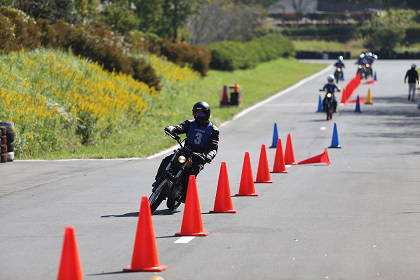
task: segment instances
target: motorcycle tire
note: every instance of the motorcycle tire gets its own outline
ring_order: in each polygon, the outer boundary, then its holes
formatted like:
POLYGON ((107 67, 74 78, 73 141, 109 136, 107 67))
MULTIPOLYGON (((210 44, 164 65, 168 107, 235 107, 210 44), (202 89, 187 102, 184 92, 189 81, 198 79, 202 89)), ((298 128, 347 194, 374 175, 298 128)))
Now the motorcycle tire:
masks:
POLYGON ((167 190, 170 189, 171 186, 173 182, 166 178, 162 180, 162 181, 158 186, 154 192, 150 195, 149 200, 151 211, 152 214, 159 206, 165 198, 167 194, 167 190))
POLYGON ((177 201, 177 200, 172 198, 168 198, 167 203, 167 208, 173 211, 177 209, 181 204, 181 201, 177 201))

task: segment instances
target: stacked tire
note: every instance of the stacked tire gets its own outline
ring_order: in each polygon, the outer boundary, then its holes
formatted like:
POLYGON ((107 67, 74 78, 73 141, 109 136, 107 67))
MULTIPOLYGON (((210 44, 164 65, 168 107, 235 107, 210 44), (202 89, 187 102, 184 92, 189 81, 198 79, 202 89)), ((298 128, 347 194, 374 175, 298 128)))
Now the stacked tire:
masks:
POLYGON ((14 139, 15 141, 14 123, 12 122, 0 122, 1 138, 1 154, 0 158, 2 163, 9 161, 13 161, 14 159, 14 139))

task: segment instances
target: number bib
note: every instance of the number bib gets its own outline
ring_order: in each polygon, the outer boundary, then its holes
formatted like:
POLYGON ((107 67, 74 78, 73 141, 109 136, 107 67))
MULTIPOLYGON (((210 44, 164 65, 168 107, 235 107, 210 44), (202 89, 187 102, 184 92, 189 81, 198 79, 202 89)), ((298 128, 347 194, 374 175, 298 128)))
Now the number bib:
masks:
POLYGON ((206 126, 200 126, 194 121, 190 124, 189 130, 187 136, 187 142, 192 145, 200 147, 207 147, 209 144, 213 126, 211 122, 206 126))

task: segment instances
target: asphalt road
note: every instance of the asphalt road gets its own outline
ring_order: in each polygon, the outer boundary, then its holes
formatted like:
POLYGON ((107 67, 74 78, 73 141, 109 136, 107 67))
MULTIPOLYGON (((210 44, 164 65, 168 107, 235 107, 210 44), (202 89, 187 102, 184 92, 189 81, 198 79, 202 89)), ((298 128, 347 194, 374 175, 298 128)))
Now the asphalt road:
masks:
MULTIPOLYGON (((173 243, 180 238, 173 235, 181 229, 183 206, 175 213, 166 211, 162 205, 153 216, 154 227, 160 264, 169 266, 167 270, 158 274, 166 279, 420 279, 420 112, 413 103, 407 101, 407 87, 402 81, 411 61, 378 61, 374 64, 378 80, 374 85, 361 85, 354 93, 365 97, 370 87, 374 105, 361 105, 362 113, 354 113, 355 103, 341 106, 333 121, 326 122, 324 113, 316 113, 319 89, 326 82, 326 73, 220 127, 221 138, 219 153, 213 163, 207 166, 197 179, 204 229, 210 233, 207 237, 197 237, 184 244, 173 243), (213 207, 221 161, 227 162, 232 195, 238 192, 244 153, 250 152, 255 179, 261 144, 271 145, 274 121, 278 126, 279 135, 285 147, 287 134, 291 133, 296 160, 300 161, 323 152, 331 143, 334 122, 337 122, 339 139, 342 149, 328 149, 331 165, 305 165, 288 167, 289 174, 272 174, 273 184, 256 184, 257 197, 232 197, 237 214, 207 214, 213 207)), ((46 161, 18 161, 0 165, 0 279, 57 279, 65 226, 75 226, 82 270, 85 279, 150 279, 154 273, 121 273, 122 269, 131 262, 141 196, 149 196, 154 174, 163 156, 152 159, 46 161)), ((346 84, 355 71, 355 65, 347 61, 346 84)), ((269 164, 273 165, 275 149, 267 149, 269 164)))

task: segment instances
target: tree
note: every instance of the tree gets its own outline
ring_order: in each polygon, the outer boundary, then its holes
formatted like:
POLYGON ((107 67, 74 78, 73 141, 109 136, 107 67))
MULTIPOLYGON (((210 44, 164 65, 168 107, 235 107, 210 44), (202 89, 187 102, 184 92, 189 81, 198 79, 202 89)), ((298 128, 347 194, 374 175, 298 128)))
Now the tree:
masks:
POLYGON ((161 28, 162 22, 163 12, 163 8, 164 0, 134 0, 133 3, 135 6, 135 13, 139 20, 139 25, 138 29, 144 32, 149 33, 158 33, 161 28))
POLYGON ((240 40, 247 41, 253 39, 255 30, 262 25, 262 19, 264 18, 264 14, 263 10, 257 7, 240 4, 227 3, 221 0, 217 0, 202 6, 198 15, 189 17, 188 25, 192 33, 192 43, 197 44, 209 44, 215 42, 226 40, 240 40))
POLYGON ((131 3, 127 0, 118 0, 120 1, 115 1, 110 4, 106 6, 103 19, 105 23, 109 24, 112 28, 121 32, 126 32, 138 28, 139 24, 139 20, 136 16, 134 11, 135 7, 132 7, 131 3))
POLYGON ((37 19, 40 18, 44 18, 49 19, 55 21, 62 19, 69 22, 73 22, 77 20, 78 14, 76 10, 75 4, 75 0, 16 0, 13 5, 17 8, 30 15, 37 19))

